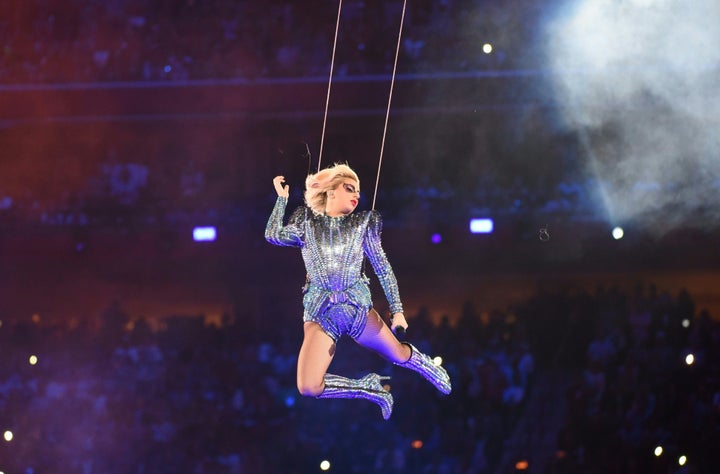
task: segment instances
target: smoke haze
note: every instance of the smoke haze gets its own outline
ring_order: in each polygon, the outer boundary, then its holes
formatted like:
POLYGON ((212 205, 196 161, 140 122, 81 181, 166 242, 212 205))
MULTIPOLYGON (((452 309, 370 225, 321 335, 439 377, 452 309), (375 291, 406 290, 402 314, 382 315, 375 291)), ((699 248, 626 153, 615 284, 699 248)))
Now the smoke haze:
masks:
POLYGON ((708 228, 720 226, 720 146, 718 135, 720 128, 720 4, 715 0, 698 0, 690 3, 682 0, 587 0, 569 3, 547 24, 544 53, 552 70, 555 99, 561 108, 565 126, 578 132, 584 144, 589 172, 595 176, 607 218, 614 223, 632 222, 661 234, 681 225, 708 228))

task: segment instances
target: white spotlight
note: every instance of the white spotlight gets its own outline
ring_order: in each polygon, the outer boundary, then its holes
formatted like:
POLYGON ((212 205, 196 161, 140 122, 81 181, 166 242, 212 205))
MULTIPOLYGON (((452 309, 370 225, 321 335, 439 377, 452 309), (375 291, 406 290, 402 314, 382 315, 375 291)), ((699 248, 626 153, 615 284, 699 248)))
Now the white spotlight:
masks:
POLYGON ((12 441, 13 437, 13 435, 12 431, 8 430, 6 431, 5 431, 3 436, 4 436, 5 441, 9 442, 12 441))
POLYGON ((694 356, 693 354, 689 354, 685 357, 685 361, 687 365, 692 365, 694 362, 694 356))
POLYGON ((623 238, 624 234, 624 231, 620 226, 616 227, 612 230, 612 235, 615 240, 618 240, 623 238))
POLYGON ((474 218, 470 220, 470 232, 474 234, 488 234, 493 232, 494 228, 494 223, 492 219, 488 218, 474 218))
POLYGON ((657 457, 661 456, 663 452, 663 450, 662 446, 657 446, 654 450, 654 455, 657 457))
POLYGON ((329 470, 331 465, 329 461, 325 460, 323 460, 320 464, 320 469, 323 471, 327 471, 329 470))
POLYGON ((215 227, 209 226, 207 227, 195 227, 193 230, 193 237, 194 241, 199 242, 208 242, 215 241, 217 236, 217 231, 215 227))
POLYGON ((678 460, 678 464, 681 466, 683 466, 685 465, 687 461, 687 457, 685 455, 681 455, 678 460))
POLYGON ((485 54, 490 54, 493 50, 493 46, 489 43, 484 43, 482 49, 485 54))

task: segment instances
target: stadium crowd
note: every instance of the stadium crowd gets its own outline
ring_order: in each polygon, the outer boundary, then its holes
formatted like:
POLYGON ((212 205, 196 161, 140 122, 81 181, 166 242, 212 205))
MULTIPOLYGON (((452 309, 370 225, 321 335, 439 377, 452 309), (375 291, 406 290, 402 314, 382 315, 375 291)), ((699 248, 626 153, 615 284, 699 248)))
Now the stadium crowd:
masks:
POLYGON ((267 315, 228 314, 219 326, 205 325, 201 316, 166 317, 154 331, 143 319, 125 313, 117 302, 94 320, 45 325, 40 314, 20 321, 4 316, 0 334, 5 362, 0 368, 0 425, 15 436, 0 447, 0 467, 4 472, 95 473, 185 472, 189 473, 320 472, 320 462, 327 459, 335 472, 495 473, 505 446, 538 379, 549 367, 567 372, 567 399, 553 402, 567 404, 567 417, 557 435, 559 452, 545 472, 708 472, 718 437, 720 390, 718 351, 719 324, 702 311, 696 314, 692 298, 685 291, 676 296, 654 289, 627 291, 598 287, 594 294, 578 288, 549 292, 543 291, 507 310, 479 311, 467 303, 459 316, 433 323, 424 309, 410 318, 413 342, 443 357, 456 387, 451 397, 440 396, 422 380, 343 340, 332 370, 352 376, 369 369, 392 375, 391 388, 397 402, 391 421, 383 421, 374 405, 360 401, 300 398, 293 384, 300 323, 267 327, 267 315), (678 469, 675 456, 686 454, 684 470, 678 469), (654 457, 653 447, 664 446, 665 455, 654 457), (686 365, 685 355, 695 355, 694 365, 686 365))
MULTIPOLYGON (((13 84, 125 81, 248 79, 290 77, 326 76, 329 70, 338 3, 326 0, 305 1, 301 4, 286 0, 254 1, 216 0, 212 1, 82 0, 46 0, 42 2, 11 1, 5 7, 0 23, 0 36, 4 37, 0 68, 0 83, 13 84)), ((512 64, 513 54, 506 54, 505 50, 521 51, 522 42, 527 41, 534 7, 539 8, 541 2, 505 2, 502 6, 489 2, 474 3, 456 0, 433 1, 421 0, 409 4, 403 34, 402 71, 406 73, 447 71, 456 72, 502 68, 512 64), (497 50, 491 55, 481 52, 483 42, 497 42, 497 50)), ((386 74, 391 71, 402 8, 401 1, 349 0, 344 2, 336 69, 338 75, 386 74)))

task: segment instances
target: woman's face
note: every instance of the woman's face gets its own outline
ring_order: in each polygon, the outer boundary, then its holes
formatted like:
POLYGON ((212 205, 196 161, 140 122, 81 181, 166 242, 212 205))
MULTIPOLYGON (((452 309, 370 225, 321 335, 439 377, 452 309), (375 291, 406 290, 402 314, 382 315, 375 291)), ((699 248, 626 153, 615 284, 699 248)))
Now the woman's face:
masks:
POLYGON ((345 178, 335 189, 328 193, 326 212, 330 217, 336 217, 352 213, 358 205, 360 196, 359 189, 357 182, 350 178, 345 178))

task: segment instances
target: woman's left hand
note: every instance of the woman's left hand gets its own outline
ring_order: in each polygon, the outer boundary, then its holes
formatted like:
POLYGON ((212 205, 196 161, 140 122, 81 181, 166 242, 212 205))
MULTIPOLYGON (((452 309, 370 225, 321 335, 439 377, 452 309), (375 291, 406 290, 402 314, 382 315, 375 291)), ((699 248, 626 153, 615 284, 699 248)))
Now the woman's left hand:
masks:
POLYGON ((403 313, 394 313, 391 318, 391 324, 390 329, 395 333, 398 327, 402 327, 403 331, 407 330, 408 326, 405 318, 403 313))
POLYGON ((273 184, 275 189, 278 196, 288 198, 289 196, 289 185, 282 186, 285 181, 284 176, 276 176, 273 180, 273 184))

